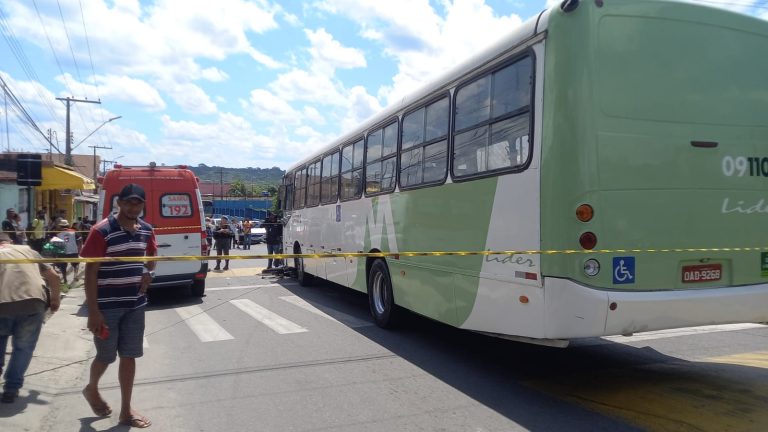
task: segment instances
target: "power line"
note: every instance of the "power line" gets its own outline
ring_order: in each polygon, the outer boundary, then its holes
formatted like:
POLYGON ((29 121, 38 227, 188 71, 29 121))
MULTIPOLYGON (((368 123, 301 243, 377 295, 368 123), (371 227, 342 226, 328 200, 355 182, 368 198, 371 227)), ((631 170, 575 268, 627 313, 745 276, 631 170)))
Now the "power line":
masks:
MULTIPOLYGON (((89 59, 92 73, 93 80, 93 84, 97 95, 97 100, 100 100, 100 94, 98 82, 96 80, 96 76, 94 64, 86 25, 84 15, 84 11, 82 5, 82 0, 79 0, 79 3, 81 15, 81 21, 83 25, 83 29, 88 52, 89 59)), ((104 110, 99 110, 100 119, 103 123, 105 121, 104 116, 104 110)), ((110 137, 110 141, 113 142, 114 141, 111 137, 111 132, 107 130, 107 133, 110 137)), ((103 145, 103 137, 99 137, 103 145)))
POLYGON ((58 9, 64 30, 70 50, 70 51, 75 67, 79 82, 83 85, 83 80, 80 71, 74 52, 73 46, 69 35, 68 28, 65 21, 59 0, 57 0, 58 9))
MULTIPOLYGON (((5 94, 9 99, 11 104, 11 108, 15 111, 21 120, 29 125, 34 130, 38 132, 44 139, 47 143, 52 144, 45 134, 40 129, 34 120, 21 103, 1 76, 0 77, 0 84, 5 94)), ((59 152, 58 148, 54 146, 59 152)))
MULTIPOLYGON (((67 75, 64 71, 60 61, 57 55, 47 30, 47 28, 41 14, 37 4, 36 0, 31 0, 34 6, 42 28, 46 36, 48 43, 57 65, 61 73, 64 84, 70 95, 74 94, 70 85, 67 75)), ((87 128, 87 124, 83 116, 81 111, 76 106, 76 110, 81 120, 83 125, 87 128)), ((67 119, 67 125, 69 125, 69 121, 67 119)), ((69 112, 67 115, 69 116, 69 112)))
POLYGON ((2 28, 3 35, 8 45, 28 79, 33 82, 33 86, 41 101, 47 108, 53 120, 60 120, 50 100, 41 92, 41 85, 35 85, 35 83, 40 83, 41 81, 24 50, 14 33, 5 14, 0 7, 0 28, 2 28))

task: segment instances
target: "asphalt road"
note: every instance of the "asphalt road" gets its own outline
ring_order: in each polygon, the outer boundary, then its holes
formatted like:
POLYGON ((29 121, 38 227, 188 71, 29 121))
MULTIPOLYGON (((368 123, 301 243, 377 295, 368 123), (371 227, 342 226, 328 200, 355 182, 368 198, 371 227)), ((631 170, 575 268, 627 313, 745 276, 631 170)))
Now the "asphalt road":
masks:
MULTIPOLYGON (((398 331, 383 330, 371 325, 365 295, 326 283, 304 289, 289 279, 260 276, 263 260, 232 261, 230 272, 210 273, 205 298, 190 298, 180 289, 153 293, 147 313, 145 356, 139 360, 133 405, 153 421, 152 430, 215 431, 600 431, 668 430, 755 431, 768 429, 768 327, 756 325, 725 326, 579 341, 566 349, 542 347, 501 340, 455 329, 412 315, 398 331)), ((33 377, 19 400, 27 409, 0 408, 0 429, 69 431, 118 430, 116 415, 105 419, 94 417, 79 393, 84 384, 87 362, 79 362, 78 377, 61 389, 47 383, 45 371, 33 377), (37 422, 18 420, 33 413, 41 418, 37 422), (45 408, 32 409, 38 399, 45 408)), ((116 367, 111 367, 104 379, 104 396, 116 408, 119 403, 116 367)), ((82 310, 76 309, 70 314, 83 330, 82 310)), ((263 253, 262 245, 254 247, 250 253, 263 253)), ((67 365, 59 370, 72 370, 76 365, 67 365)))

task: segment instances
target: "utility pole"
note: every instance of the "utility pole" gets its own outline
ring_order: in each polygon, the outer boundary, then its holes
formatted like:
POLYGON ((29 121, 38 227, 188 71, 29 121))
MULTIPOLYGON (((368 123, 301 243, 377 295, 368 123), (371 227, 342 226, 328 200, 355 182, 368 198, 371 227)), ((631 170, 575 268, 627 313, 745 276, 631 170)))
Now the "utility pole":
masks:
MULTIPOLYGON (((98 174, 97 167, 96 150, 99 149, 112 149, 112 147, 94 145, 92 146, 88 146, 94 149, 93 160, 93 180, 95 185, 98 185, 97 178, 98 174)), ((95 187, 98 189, 98 186, 95 187)))
POLYGON ((223 184, 223 169, 224 168, 220 167, 220 199, 222 200, 224 199, 223 184))
MULTIPOLYGON (((82 100, 69 97, 65 98, 55 98, 58 100, 65 101, 67 110, 66 113, 66 139, 65 162, 66 165, 73 166, 72 151, 72 141, 70 129, 70 107, 72 102, 76 102, 91 103, 102 104, 98 101, 82 100)), ((94 153, 95 155, 95 148, 94 153)), ((95 176, 94 179, 95 182, 95 176)))

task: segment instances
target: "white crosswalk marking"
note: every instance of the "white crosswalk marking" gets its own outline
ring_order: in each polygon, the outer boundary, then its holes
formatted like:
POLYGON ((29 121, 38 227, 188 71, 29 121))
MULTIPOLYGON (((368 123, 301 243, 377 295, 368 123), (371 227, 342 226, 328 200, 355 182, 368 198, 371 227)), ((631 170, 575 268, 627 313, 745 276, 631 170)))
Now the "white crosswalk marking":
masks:
POLYGON ((149 344, 147 339, 145 336, 143 339, 143 349, 145 349, 149 348, 149 344))
POLYGON ((307 331, 308 330, 272 312, 248 299, 238 299, 229 301, 231 303, 246 313, 267 326, 279 334, 298 333, 307 331))
POLYGON ((223 328, 198 306, 194 305, 178 308, 175 310, 202 342, 207 342, 234 339, 234 337, 223 328))
POLYGON ((342 323, 350 327, 359 327, 372 325, 372 323, 365 321, 344 313, 336 311, 333 312, 335 317, 328 314, 319 309, 298 296, 293 295, 291 296, 283 296, 279 298, 315 314, 336 322, 342 323))

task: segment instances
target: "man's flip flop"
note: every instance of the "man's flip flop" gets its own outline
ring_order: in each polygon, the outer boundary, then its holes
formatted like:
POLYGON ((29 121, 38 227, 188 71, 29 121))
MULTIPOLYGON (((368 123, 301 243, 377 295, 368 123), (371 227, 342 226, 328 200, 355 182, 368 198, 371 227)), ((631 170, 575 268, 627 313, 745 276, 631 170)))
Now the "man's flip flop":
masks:
POLYGON ((102 417, 106 417, 112 415, 112 410, 106 402, 103 403, 103 405, 98 403, 99 402, 94 402, 90 400, 86 389, 83 389, 82 393, 86 401, 87 401, 95 415, 102 417))
POLYGON ((150 427, 152 423, 149 419, 143 416, 132 416, 125 419, 120 420, 119 423, 121 425, 138 428, 145 428, 150 427))

